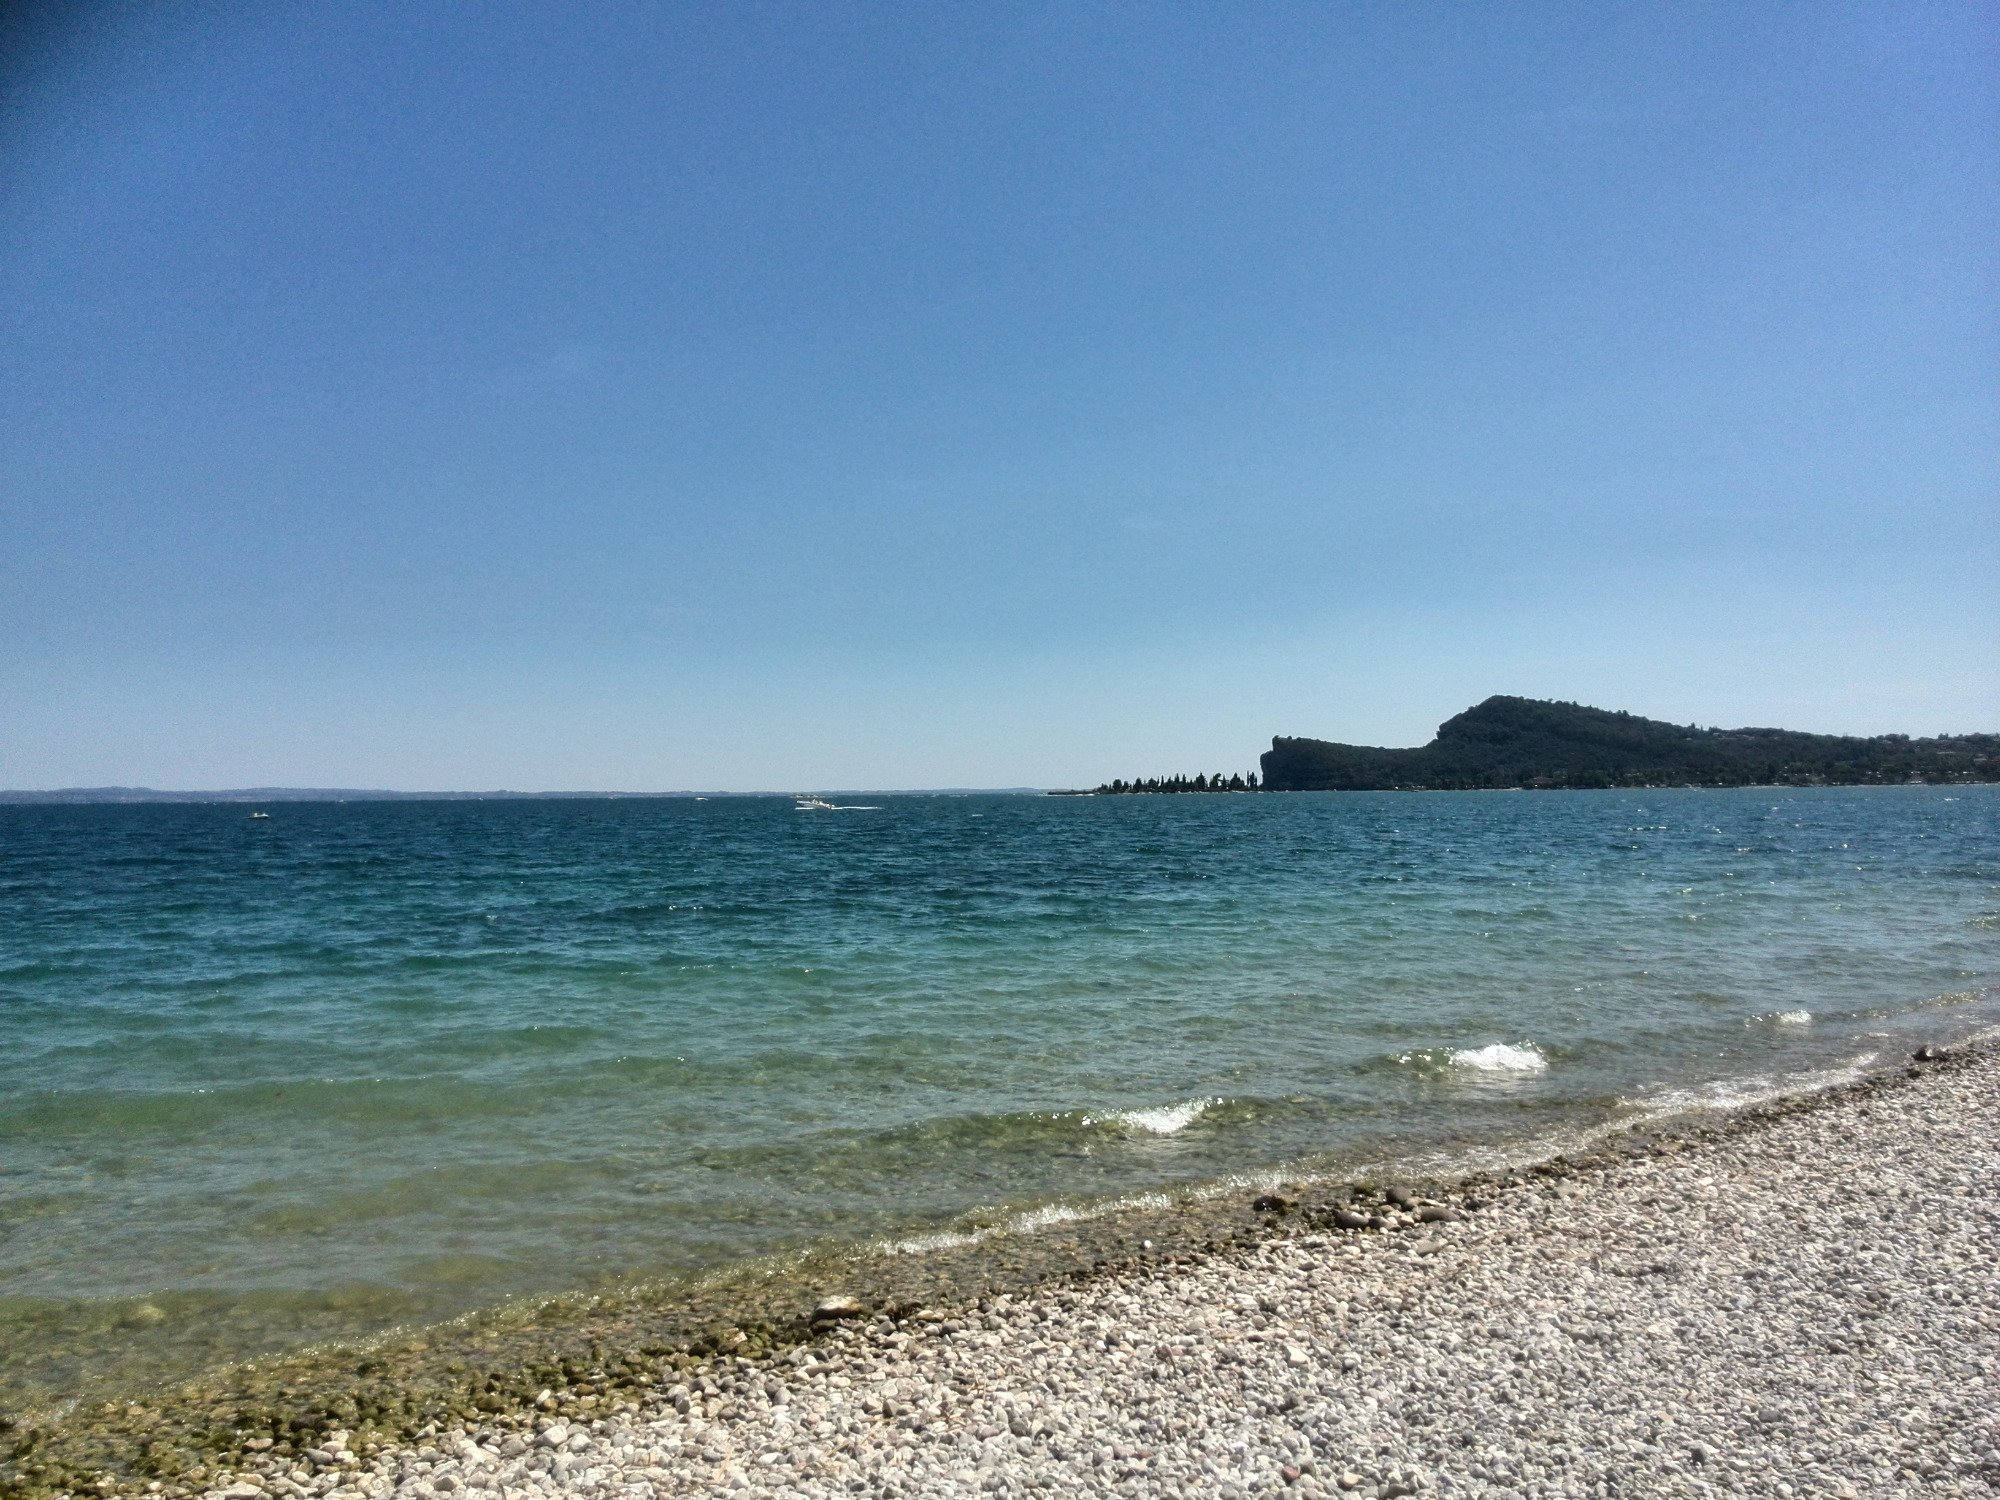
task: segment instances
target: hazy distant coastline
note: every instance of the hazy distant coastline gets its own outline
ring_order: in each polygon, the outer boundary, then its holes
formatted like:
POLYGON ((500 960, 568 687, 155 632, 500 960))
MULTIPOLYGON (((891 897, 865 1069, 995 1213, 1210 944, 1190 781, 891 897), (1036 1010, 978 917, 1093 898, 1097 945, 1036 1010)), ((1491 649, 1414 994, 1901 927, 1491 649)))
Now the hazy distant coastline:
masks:
MULTIPOLYGON (((1053 795, 1069 796, 1280 791, 1376 791, 1789 786, 2000 783, 2000 734, 1838 736, 1770 728, 1724 729, 1686 726, 1560 701, 1494 695, 1439 725, 1436 738, 1425 746, 1400 749, 1277 736, 1252 773, 1119 779, 1083 791, 1042 788, 812 788, 817 796, 1053 795)), ((183 791, 109 786, 0 791, 0 805, 664 799, 794 796, 792 791, 406 791, 382 789, 265 787, 183 791)))
MULTIPOLYGON (((266 787, 210 790, 162 790, 150 788, 109 786, 34 790, 0 790, 0 805, 230 804, 335 802, 624 800, 628 799, 763 798, 794 795, 785 791, 435 791, 407 791, 370 789, 266 787)), ((1041 795, 1044 789, 1028 787, 984 788, 951 787, 891 790, 868 788, 816 788, 816 794, 836 796, 884 796, 1041 795)))

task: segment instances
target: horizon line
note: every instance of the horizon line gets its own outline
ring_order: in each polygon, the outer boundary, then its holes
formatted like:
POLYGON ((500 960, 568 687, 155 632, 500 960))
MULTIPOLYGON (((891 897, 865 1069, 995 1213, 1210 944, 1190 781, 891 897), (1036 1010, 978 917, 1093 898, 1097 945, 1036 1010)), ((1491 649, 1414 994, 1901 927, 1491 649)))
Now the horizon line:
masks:
POLYGON ((1067 788, 1020 785, 1000 787, 820 787, 789 790, 607 790, 427 789, 299 787, 272 786, 205 789, 164 789, 140 786, 102 785, 49 788, 0 789, 0 804, 191 802, 196 803, 241 802, 278 800, 308 802, 375 800, 583 800, 789 797, 825 794, 895 796, 952 795, 1042 795, 1067 788))

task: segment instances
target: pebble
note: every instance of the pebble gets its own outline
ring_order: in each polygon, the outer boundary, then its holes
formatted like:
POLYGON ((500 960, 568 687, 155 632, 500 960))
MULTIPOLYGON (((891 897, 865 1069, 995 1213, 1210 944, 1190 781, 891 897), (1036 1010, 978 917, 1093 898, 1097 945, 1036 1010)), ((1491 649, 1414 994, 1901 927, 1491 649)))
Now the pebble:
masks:
MULTIPOLYGON (((870 1318, 851 1297, 821 1302, 816 1340, 763 1362, 728 1357, 593 1417, 516 1415, 418 1448, 354 1454, 326 1439, 335 1466, 272 1493, 229 1474, 210 1500, 270 1500, 275 1492, 353 1500, 553 1500, 558 1497, 1057 1494, 1068 1496, 1707 1496, 1737 1494, 1916 1497, 1987 1495, 2000 1466, 1995 1350, 2000 1320, 2000 1055, 1958 1048, 1932 1066, 1804 1108, 1777 1110, 1730 1129, 1597 1158, 1558 1196, 1534 1171, 1477 1184, 1478 1214, 1430 1218, 1390 1192, 1396 1223, 1453 1224, 1449 1269, 1421 1253, 1446 1249, 1443 1239, 1283 1233, 1185 1265, 1148 1264, 931 1316, 870 1318)), ((1335 1225, 1362 1228, 1370 1217, 1338 1209, 1335 1225)))

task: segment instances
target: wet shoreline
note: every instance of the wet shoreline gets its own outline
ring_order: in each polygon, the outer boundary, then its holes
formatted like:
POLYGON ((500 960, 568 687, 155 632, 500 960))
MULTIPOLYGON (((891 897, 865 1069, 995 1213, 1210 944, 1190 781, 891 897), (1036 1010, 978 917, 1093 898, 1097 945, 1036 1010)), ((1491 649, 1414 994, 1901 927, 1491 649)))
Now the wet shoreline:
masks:
MULTIPOLYGON (((879 1245, 857 1252, 824 1251, 740 1268, 690 1289, 626 1288, 614 1293, 518 1303, 419 1332, 243 1365, 147 1399, 76 1407, 55 1418, 13 1419, 0 1435, 0 1493, 14 1500, 71 1492, 193 1495, 261 1454, 304 1452, 339 1431, 358 1454, 424 1439, 428 1432, 504 1428, 536 1409, 592 1419, 636 1408, 653 1392, 702 1367, 756 1364, 820 1336, 837 1320, 814 1315, 825 1300, 851 1296, 859 1305, 841 1312, 881 1322, 975 1306, 994 1297, 1196 1264, 1273 1239, 1336 1230, 1348 1222, 1397 1217, 1374 1179, 1215 1188, 1048 1225, 905 1254, 879 1245)), ((1913 1077, 1996 1055, 1991 1041, 1953 1047, 1943 1062, 1886 1066, 1859 1080, 1722 1113, 1702 1112, 1608 1127, 1592 1144, 1536 1162, 1398 1182, 1433 1201, 1472 1208, 1516 1179, 1557 1178, 1630 1158, 1671 1155, 1799 1113, 1834 1107, 1871 1091, 1921 1085, 1913 1077)), ((1353 1233, 1395 1236, 1388 1226, 1353 1233)))

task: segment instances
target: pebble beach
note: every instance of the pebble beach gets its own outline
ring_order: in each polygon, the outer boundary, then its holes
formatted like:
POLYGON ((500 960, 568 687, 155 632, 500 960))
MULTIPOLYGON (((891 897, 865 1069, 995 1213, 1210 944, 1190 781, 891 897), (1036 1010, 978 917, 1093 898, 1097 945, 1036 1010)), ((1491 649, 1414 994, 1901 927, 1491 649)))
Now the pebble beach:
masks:
POLYGON ((829 1297, 811 1338, 762 1359, 721 1358, 658 1376, 636 1399, 572 1407, 573 1393, 545 1392, 528 1410, 426 1432, 414 1445, 378 1448, 336 1431, 302 1454, 254 1453, 207 1490, 223 1500, 309 1495, 361 1500, 597 1495, 780 1496, 1009 1494, 1243 1496, 1986 1495, 2000 1487, 2000 1051, 1970 1044, 1842 1086, 1529 1167, 1439 1185, 1356 1184, 1255 1205, 1266 1232, 1249 1245, 963 1305, 874 1314, 865 1297, 829 1297))

